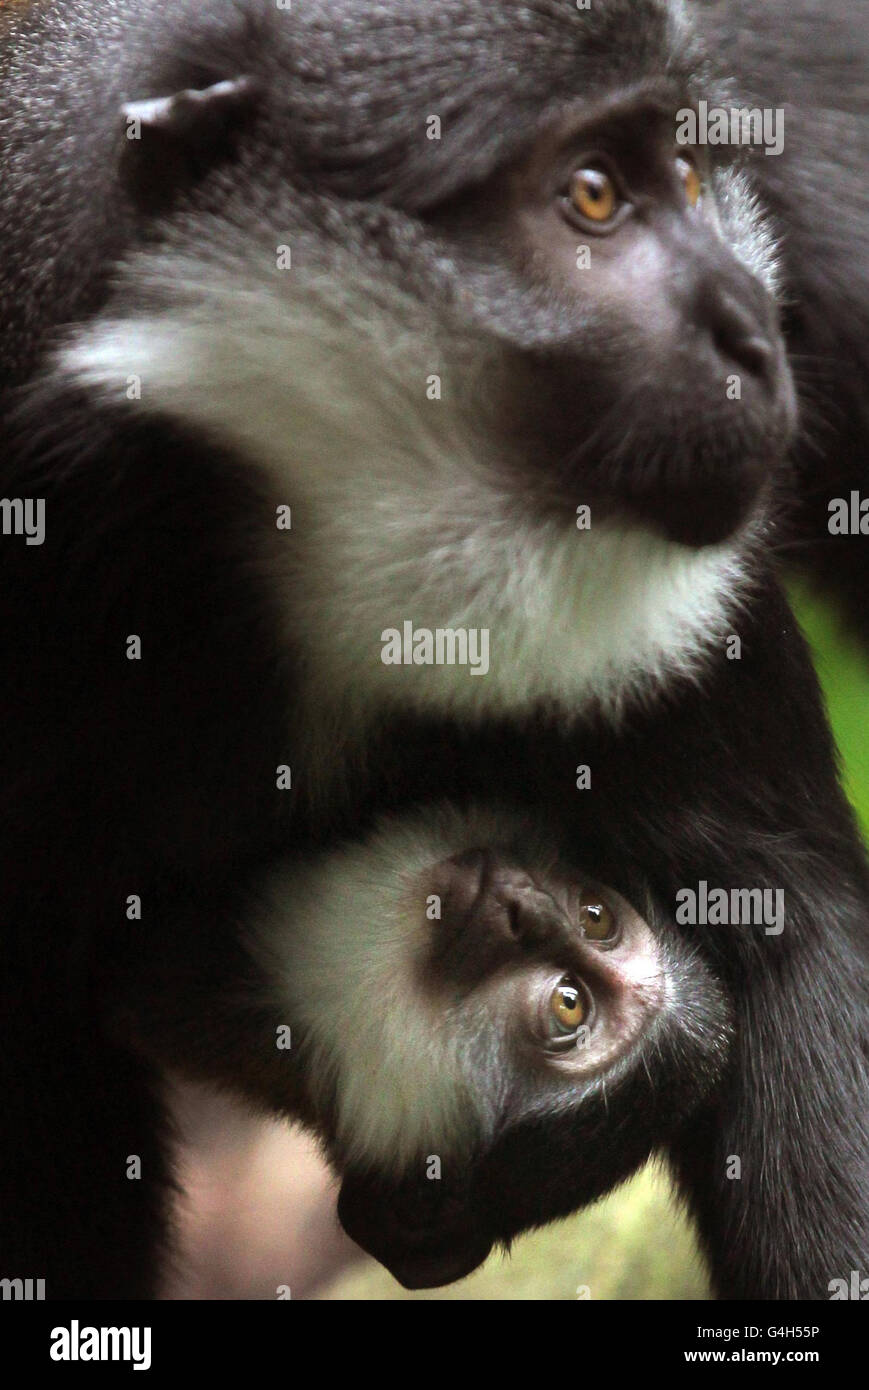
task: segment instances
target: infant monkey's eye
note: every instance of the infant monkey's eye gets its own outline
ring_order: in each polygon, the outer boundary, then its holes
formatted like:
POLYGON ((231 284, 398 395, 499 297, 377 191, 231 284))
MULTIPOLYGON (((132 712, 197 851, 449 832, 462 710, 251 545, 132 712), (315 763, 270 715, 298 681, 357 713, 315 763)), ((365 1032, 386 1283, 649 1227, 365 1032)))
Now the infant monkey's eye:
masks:
POLYGON ((554 1034, 564 1036, 573 1034, 587 1018, 589 1012, 587 996, 584 991, 571 977, 566 975, 557 984, 550 997, 550 1011, 554 1034))
POLYGON ((697 207, 702 194, 702 180, 696 167, 690 159, 680 156, 675 161, 678 176, 683 185, 687 202, 691 208, 697 207))
POLYGON ((614 182, 606 171, 598 167, 588 166, 577 170, 572 174, 569 187, 569 201, 574 211, 586 221, 601 226, 611 223, 624 204, 614 182))
POLYGON ((579 904, 579 922, 584 936, 588 939, 599 941, 610 941, 616 936, 618 928, 615 914, 599 897, 583 896, 579 904))

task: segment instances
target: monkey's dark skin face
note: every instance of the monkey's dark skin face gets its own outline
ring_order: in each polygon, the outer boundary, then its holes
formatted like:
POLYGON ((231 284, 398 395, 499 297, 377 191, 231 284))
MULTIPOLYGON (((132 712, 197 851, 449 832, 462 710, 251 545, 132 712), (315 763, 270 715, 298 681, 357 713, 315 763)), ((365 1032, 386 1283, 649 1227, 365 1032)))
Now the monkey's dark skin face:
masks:
POLYGON ((726 540, 750 517, 789 447, 796 421, 795 397, 775 300, 764 285, 738 260, 723 234, 715 199, 713 168, 704 150, 685 152, 672 138, 679 92, 662 80, 605 102, 584 104, 549 123, 524 157, 431 220, 473 283, 469 247, 486 260, 485 278, 504 273, 504 297, 523 300, 523 323, 536 326, 542 341, 515 358, 501 405, 506 438, 528 438, 527 458, 538 471, 537 484, 555 515, 588 503, 598 516, 626 510, 682 544, 697 546, 726 540))
POLYGON ((347 1232, 409 1288, 436 1286, 465 1276, 486 1258, 495 1240, 505 1242, 556 1207, 564 1190, 564 1154, 553 1157, 551 1124, 560 1111, 571 1117, 565 1128, 577 1155, 571 1202, 588 1203, 642 1162, 654 1141, 648 1114, 665 1057, 668 1075, 668 1122, 675 1126, 722 1072, 729 1041, 729 1008, 698 959, 679 958, 676 942, 655 934, 619 894, 588 881, 526 872, 505 853, 486 848, 467 851, 433 866, 429 883, 443 907, 418 960, 419 990, 462 1038, 461 1049, 477 1056, 473 1071, 478 1094, 467 1102, 480 1118, 476 1135, 472 1127, 463 1163, 451 1156, 433 1172, 423 1153, 399 1176, 350 1170, 343 1182, 337 1211, 347 1232), (646 1109, 647 1122, 632 1124, 606 1170, 581 1158, 602 1123, 617 1128, 640 1107, 646 1109), (519 1202, 510 1175, 517 1145, 535 1150, 533 1197, 519 1202))

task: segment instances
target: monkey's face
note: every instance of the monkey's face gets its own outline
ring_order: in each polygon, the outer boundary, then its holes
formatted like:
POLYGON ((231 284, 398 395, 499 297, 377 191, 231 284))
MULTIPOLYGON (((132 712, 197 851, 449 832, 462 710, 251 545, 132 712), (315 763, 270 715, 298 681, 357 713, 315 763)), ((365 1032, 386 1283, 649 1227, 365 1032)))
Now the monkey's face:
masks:
POLYGON ((122 157, 142 227, 141 245, 118 270, 115 296, 76 336, 61 361, 76 383, 129 414, 167 416, 239 457, 274 510, 292 511, 293 542, 265 527, 254 540, 293 648, 302 657, 312 710, 343 706, 364 720, 377 705, 482 713, 536 709, 542 702, 617 711, 672 672, 684 673, 731 628, 730 603, 746 577, 745 552, 761 538, 765 495, 785 455, 793 423, 793 391, 776 319, 771 241, 726 147, 690 154, 677 145, 678 111, 697 108, 704 71, 682 23, 663 0, 603 0, 582 13, 571 6, 438 0, 419 27, 411 0, 341 6, 316 3, 281 14, 255 6, 264 27, 239 36, 207 89, 179 92, 178 59, 164 60, 165 78, 125 111, 142 138, 124 140, 122 157), (424 630, 478 629, 493 636, 488 680, 459 680, 449 666, 386 662, 379 636, 409 621, 424 630))
MULTIPOLYGON (((702 148, 688 151, 675 143, 677 96, 663 80, 566 111, 548 122, 523 156, 433 216, 434 224, 475 289, 474 314, 505 344, 499 410, 506 440, 525 439, 524 476, 556 514, 587 504, 597 519, 614 514, 637 516, 674 540, 693 546, 721 542, 749 519, 787 448, 795 423, 795 396, 771 288, 742 259, 753 208, 739 177, 726 167, 717 167, 702 148)), ((754 251, 764 238, 755 226, 754 251)))
POLYGON ((296 903, 306 909, 306 932, 278 947, 290 996, 284 1010, 298 1025, 297 1071, 307 1092, 306 1112, 323 1136, 343 1181, 338 1212, 348 1233, 410 1287, 432 1286, 461 1278, 485 1258, 493 1244, 591 1202, 637 1168, 701 1100, 726 1057, 728 1009, 700 963, 648 925, 619 893, 551 866, 528 831, 501 851, 469 849, 417 868, 422 842, 398 824, 364 849, 350 849, 326 884, 312 872, 310 910, 305 886, 296 885, 296 903))
MULTIPOLYGON (((501 491, 529 511, 573 517, 579 505, 591 506, 595 524, 626 515, 679 542, 699 546, 728 539, 750 515, 788 445, 794 422, 794 395, 771 291, 776 276, 771 241, 731 146, 685 148, 677 143, 680 111, 696 109, 704 63, 678 16, 657 0, 631 7, 610 0, 579 14, 572 6, 473 8, 443 0, 415 27, 407 0, 345 7, 346 44, 336 39, 330 7, 314 5, 267 23, 267 39, 237 38, 239 69, 205 91, 152 93, 127 113, 142 125, 141 138, 124 143, 124 163, 152 221, 189 197, 195 217, 166 223, 168 255, 141 259, 131 282, 145 296, 147 333, 125 334, 123 364, 150 382, 141 407, 180 414, 291 477, 298 507, 334 505, 364 443, 376 490, 395 489, 415 462, 419 510, 428 507, 434 457, 457 459, 443 485, 455 486, 467 452, 484 472, 499 469, 501 491), (176 317, 171 330, 152 310, 166 294, 176 317), (320 56, 318 83, 309 83, 310 51, 320 56), (197 223, 198 181, 208 215, 197 223), (155 162, 162 201, 152 206, 155 162)), ((106 379, 110 323, 102 339, 76 358, 79 376, 106 379)))
MULTIPOLYGON (((634 910, 614 891, 553 876, 537 879, 496 853, 473 851, 437 865, 431 882, 442 902, 442 919, 432 924, 418 989, 438 998, 439 1024, 458 1040, 464 1097, 458 1135, 435 1134, 402 1169, 352 1166, 342 1185, 338 1211, 346 1231, 409 1288, 430 1287, 462 1278, 486 1258, 493 1244, 594 1200, 639 1166, 700 1098, 725 1053, 727 1017, 721 998, 700 973, 690 982, 691 1002, 682 995, 688 978, 634 910)), ((420 1103, 437 1077, 419 1075, 420 1103)))

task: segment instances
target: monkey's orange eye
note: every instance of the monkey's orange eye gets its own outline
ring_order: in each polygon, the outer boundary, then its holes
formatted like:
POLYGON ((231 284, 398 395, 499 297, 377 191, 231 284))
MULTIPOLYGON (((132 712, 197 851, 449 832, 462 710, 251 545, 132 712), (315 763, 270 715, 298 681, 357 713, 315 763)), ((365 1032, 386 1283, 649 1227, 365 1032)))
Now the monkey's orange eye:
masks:
POLYGON ((550 1012, 556 1033, 565 1035, 574 1033, 586 1019, 588 1013, 587 998, 583 990, 568 976, 564 976, 557 984, 550 997, 550 1012))
POLYGON ((617 925, 613 911, 597 897, 585 896, 580 899, 579 910, 579 922, 584 936, 588 939, 599 941, 610 941, 616 935, 617 925))
POLYGON ((676 166, 679 177, 683 185, 687 202, 691 208, 696 207, 700 200, 702 192, 702 181, 696 168, 691 161, 680 156, 676 161, 676 166))
POLYGON ((593 166, 575 171, 571 178, 569 197, 573 207, 585 220, 598 224, 604 224, 611 220, 620 206, 620 199, 614 182, 606 172, 593 166))

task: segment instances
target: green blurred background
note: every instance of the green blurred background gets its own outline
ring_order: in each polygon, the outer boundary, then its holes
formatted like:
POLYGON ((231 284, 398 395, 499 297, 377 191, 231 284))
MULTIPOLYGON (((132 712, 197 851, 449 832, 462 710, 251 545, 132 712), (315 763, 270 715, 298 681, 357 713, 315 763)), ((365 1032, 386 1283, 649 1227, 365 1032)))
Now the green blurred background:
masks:
MULTIPOLYGON (((673 1201, 664 1169, 652 1165, 621 1190, 578 1216, 517 1241, 510 1257, 494 1256, 470 1278, 446 1289, 414 1294, 402 1290, 386 1271, 372 1261, 357 1265, 318 1293, 324 1299, 520 1300, 525 1299, 693 1299, 709 1297, 706 1281, 689 1226, 673 1201)), ((842 758, 845 787, 859 816, 864 835, 869 834, 869 741, 864 730, 869 701, 869 666, 839 626, 832 609, 815 597, 794 589, 797 612, 812 646, 842 758)))

